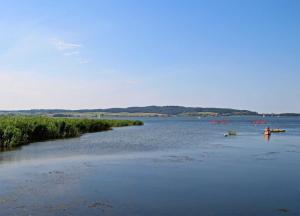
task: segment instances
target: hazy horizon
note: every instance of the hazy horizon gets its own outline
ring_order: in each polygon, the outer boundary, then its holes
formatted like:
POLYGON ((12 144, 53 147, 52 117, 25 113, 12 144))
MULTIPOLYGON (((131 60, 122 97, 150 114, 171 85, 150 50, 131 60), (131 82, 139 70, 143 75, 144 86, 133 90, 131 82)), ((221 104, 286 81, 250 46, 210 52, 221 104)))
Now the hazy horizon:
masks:
POLYGON ((224 107, 255 111, 261 113, 275 113, 300 112, 299 92, 300 68, 300 1, 266 0, 224 1, 220 0, 206 1, 191 0, 187 1, 152 1, 118 0, 88 1, 40 1, 34 0, 22 1, 12 0, 1 3, 0 26, 2 32, 0 36, 0 110, 45 109, 57 108, 66 109, 86 109, 158 105, 173 105, 197 107, 224 107))

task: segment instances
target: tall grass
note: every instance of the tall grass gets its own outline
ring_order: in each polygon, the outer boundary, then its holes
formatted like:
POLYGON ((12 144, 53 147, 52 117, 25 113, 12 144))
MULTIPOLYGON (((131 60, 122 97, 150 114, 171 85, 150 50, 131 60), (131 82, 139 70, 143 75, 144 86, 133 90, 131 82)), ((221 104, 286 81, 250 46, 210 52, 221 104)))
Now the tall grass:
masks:
POLYGON ((140 121, 122 120, 107 120, 85 119, 57 118, 53 118, 40 116, 0 116, 0 148, 8 148, 15 147, 27 144, 32 142, 48 140, 50 139, 67 138, 79 136, 84 133, 93 132, 97 132, 102 131, 109 130, 113 127, 117 127, 137 125, 141 125, 144 123, 140 121))

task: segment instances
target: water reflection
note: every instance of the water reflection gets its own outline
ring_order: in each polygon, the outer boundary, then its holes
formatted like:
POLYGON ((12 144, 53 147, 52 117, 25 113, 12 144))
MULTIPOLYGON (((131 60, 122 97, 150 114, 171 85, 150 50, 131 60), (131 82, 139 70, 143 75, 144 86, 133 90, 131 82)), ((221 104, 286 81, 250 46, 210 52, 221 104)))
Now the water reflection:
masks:
POLYGON ((18 149, 21 147, 0 147, 0 152, 4 152, 13 151, 18 149))
POLYGON ((5 163, 21 161, 23 157, 21 153, 21 155, 16 152, 17 151, 16 147, 15 149, 5 150, 5 152, 0 152, 0 165, 1 163, 5 163))
POLYGON ((265 140, 269 142, 271 137, 271 135, 268 135, 264 134, 264 136, 265 140))

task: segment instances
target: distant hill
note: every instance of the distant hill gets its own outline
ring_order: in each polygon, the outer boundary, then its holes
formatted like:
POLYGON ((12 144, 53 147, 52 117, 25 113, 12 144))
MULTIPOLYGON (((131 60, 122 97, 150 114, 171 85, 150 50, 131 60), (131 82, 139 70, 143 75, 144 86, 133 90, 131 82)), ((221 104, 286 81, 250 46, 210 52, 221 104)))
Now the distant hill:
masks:
POLYGON ((97 109, 81 109, 77 110, 55 109, 37 109, 29 110, 7 111, 1 111, 7 113, 12 113, 37 114, 45 114, 66 113, 88 113, 92 112, 109 113, 152 113, 168 115, 258 115, 258 113, 253 111, 233 109, 227 108, 209 108, 195 107, 173 106, 146 106, 144 107, 137 107, 119 108, 97 109))
MULTIPOLYGON (((172 106, 148 106, 144 107, 137 107, 119 108, 101 109, 97 110, 93 110, 93 111, 98 112, 103 112, 118 113, 122 112, 133 113, 154 113, 170 115, 178 115, 186 113, 215 113, 221 115, 257 115, 258 113, 245 110, 240 110, 224 108, 206 108, 194 107, 172 106)), ((88 112, 92 110, 87 110, 88 112)))

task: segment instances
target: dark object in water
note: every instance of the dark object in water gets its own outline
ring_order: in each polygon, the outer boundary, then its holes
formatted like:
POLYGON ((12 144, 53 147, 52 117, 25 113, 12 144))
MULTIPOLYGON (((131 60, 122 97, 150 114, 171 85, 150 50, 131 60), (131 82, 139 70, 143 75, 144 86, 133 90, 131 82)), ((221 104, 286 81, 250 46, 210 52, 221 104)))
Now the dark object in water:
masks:
POLYGON ((223 135, 226 137, 231 136, 236 136, 237 135, 236 131, 235 131, 231 130, 233 131, 229 131, 223 135))
POLYGON ((283 129, 278 129, 280 128, 276 129, 271 129, 271 132, 274 133, 282 133, 287 131, 283 129))

